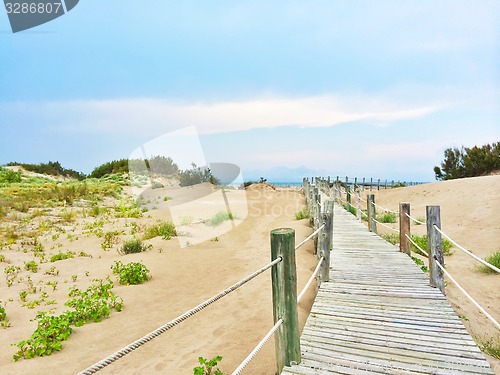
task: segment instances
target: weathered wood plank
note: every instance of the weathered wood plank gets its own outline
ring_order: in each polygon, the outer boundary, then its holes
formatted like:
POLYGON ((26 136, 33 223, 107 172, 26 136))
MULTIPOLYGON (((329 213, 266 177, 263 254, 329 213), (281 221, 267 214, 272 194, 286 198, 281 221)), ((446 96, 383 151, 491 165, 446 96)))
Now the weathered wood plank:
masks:
POLYGON ((430 288, 428 275, 423 273, 417 265, 396 247, 370 232, 350 214, 336 206, 334 217, 330 277, 330 281, 321 285, 301 336, 302 363, 284 369, 283 374, 309 375, 316 374, 441 374, 445 375, 468 374, 493 374, 492 370, 439 288, 430 288))

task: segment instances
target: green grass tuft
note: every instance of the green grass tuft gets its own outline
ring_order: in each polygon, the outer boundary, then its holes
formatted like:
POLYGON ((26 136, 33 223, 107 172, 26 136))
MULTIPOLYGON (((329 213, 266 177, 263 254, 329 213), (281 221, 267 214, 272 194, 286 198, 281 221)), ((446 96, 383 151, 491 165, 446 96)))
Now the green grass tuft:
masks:
MULTIPOLYGON (((493 253, 484 259, 486 262, 498 268, 500 268, 500 251, 496 251, 498 252, 493 253)), ((494 270, 484 265, 483 265, 479 267, 479 271, 486 273, 497 273, 494 270)))
POLYGON ((139 253, 147 250, 149 246, 143 243, 141 239, 137 238, 131 238, 133 239, 126 240, 123 244, 121 248, 120 252, 124 254, 139 253))
POLYGON ((300 220, 304 219, 309 218, 309 214, 307 210, 306 209, 302 209, 302 210, 296 212, 295 214, 295 218, 296 220, 300 220))
POLYGON ((379 216, 377 216, 377 221, 378 221, 382 223, 396 223, 397 221, 397 214, 393 212, 386 212, 379 216))
POLYGON ((224 212, 220 211, 222 212, 219 212, 209 219, 208 218, 207 224, 214 227, 219 225, 225 221, 232 220, 236 219, 235 218, 231 213, 224 212))
POLYGON ((161 237, 166 240, 170 239, 172 237, 177 235, 175 226, 172 222, 164 221, 151 226, 146 229, 144 234, 142 238, 145 240, 150 239, 156 237, 161 237))
MULTIPOLYGON (((412 240, 416 243, 424 250, 428 253, 429 252, 428 248, 428 244, 427 235, 420 236, 416 235, 411 235, 412 240)), ((442 238, 442 243, 443 255, 448 256, 453 254, 451 250, 452 244, 451 242, 444 238, 442 238)), ((411 248, 412 252, 414 252, 420 255, 425 256, 412 242, 411 244, 411 248)))

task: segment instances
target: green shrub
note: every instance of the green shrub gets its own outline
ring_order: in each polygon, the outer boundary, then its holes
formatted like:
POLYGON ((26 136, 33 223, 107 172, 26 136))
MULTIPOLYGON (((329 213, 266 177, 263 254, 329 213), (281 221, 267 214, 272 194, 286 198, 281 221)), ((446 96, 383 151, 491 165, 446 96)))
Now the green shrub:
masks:
POLYGON ((34 273, 37 273, 38 269, 38 264, 33 260, 31 261, 25 262, 24 265, 25 270, 30 271, 34 273))
POLYGON ((309 218, 309 214, 307 210, 306 209, 302 209, 302 210, 296 212, 295 214, 295 218, 296 220, 300 220, 304 219, 309 218))
POLYGON ((424 262, 420 259, 415 257, 411 257, 411 258, 416 264, 420 266, 421 270, 426 273, 430 272, 427 266, 425 266, 424 262))
POLYGON ((21 358, 31 359, 37 356, 49 356, 52 352, 61 350, 62 346, 61 342, 68 339, 71 335, 72 331, 68 317, 64 314, 60 316, 50 316, 43 312, 36 316, 35 320, 37 320, 38 324, 37 328, 30 339, 22 341, 16 345, 20 350, 13 356, 15 362, 21 358))
POLYGON ((124 265, 119 261, 115 261, 114 265, 111 266, 113 273, 117 275, 119 283, 123 285, 136 285, 141 284, 151 278, 149 269, 144 265, 138 262, 132 262, 124 265))
POLYGON ((15 172, 9 169, 3 168, 0 167, 0 184, 6 184, 19 183, 22 181, 21 174, 20 172, 15 172))
POLYGON ((166 240, 170 239, 172 237, 177 235, 175 227, 173 223, 168 221, 164 221, 151 226, 146 229, 143 235, 143 239, 145 240, 160 236, 161 237, 166 240))
POLYGON ((393 233, 388 233, 390 234, 385 234, 381 235, 382 238, 388 242, 394 245, 395 245, 399 244, 400 240, 399 234, 393 233))
MULTIPOLYGON (((486 262, 498 268, 500 268, 500 251, 496 251, 498 252, 493 253, 487 257, 485 259, 486 262)), ((479 271, 486 273, 497 273, 494 270, 484 265, 483 265, 479 267, 479 271)))
MULTIPOLYGON (((428 242, 427 235, 419 236, 415 235, 411 235, 412 240, 428 253, 429 252, 428 247, 428 242)), ((451 250, 452 244, 451 242, 444 238, 442 238, 442 243, 443 255, 447 256, 452 254, 451 250)), ((412 243, 411 242, 411 247, 412 251, 423 256, 426 256, 412 243)))
POLYGON ((110 315, 111 310, 121 311, 123 307, 123 300, 112 292, 113 283, 108 277, 105 282, 101 279, 94 280, 95 283, 90 286, 83 292, 77 288, 71 288, 69 295, 70 299, 64 305, 74 308, 74 311, 69 311, 65 313, 68 317, 70 323, 79 327, 91 321, 95 322, 99 322, 110 315))
POLYGON ((74 252, 68 251, 65 253, 59 252, 59 253, 52 256, 51 255, 50 262, 52 262, 72 258, 74 258, 75 254, 74 252))
POLYGON ((133 239, 126 240, 123 244, 121 248, 120 253, 124 254, 139 253, 147 250, 150 246, 147 245, 143 243, 141 239, 137 238, 131 238, 133 239))
POLYGON ((396 223, 397 221, 397 214, 393 212, 386 212, 379 216, 377 216, 377 221, 378 221, 382 223, 396 223))
POLYGON ((214 227, 219 225, 225 221, 232 220, 236 219, 235 218, 231 213, 223 212, 221 211, 217 213, 207 221, 207 224, 214 227))

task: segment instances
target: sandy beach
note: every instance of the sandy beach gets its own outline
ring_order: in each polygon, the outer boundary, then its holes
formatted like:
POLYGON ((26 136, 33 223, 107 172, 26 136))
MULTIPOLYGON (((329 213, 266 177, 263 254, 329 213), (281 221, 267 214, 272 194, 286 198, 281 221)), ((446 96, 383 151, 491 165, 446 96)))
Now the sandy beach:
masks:
MULTIPOLYGON (((49 254, 66 250, 89 254, 55 262, 40 263, 37 274, 22 270, 10 288, 3 280, 0 284, 0 295, 6 309, 10 327, 1 330, 0 370, 1 374, 73 374, 82 370, 173 319, 268 263, 270 259, 269 233, 273 228, 286 227, 295 228, 297 243, 312 232, 307 219, 296 221, 294 214, 305 206, 303 194, 293 189, 274 189, 264 186, 246 190, 229 190, 223 193, 206 185, 193 188, 170 188, 165 191, 147 191, 143 193, 149 209, 142 218, 112 218, 104 225, 105 230, 123 230, 122 239, 130 236, 134 227, 143 227, 162 219, 174 220, 179 236, 166 241, 158 237, 145 241, 152 246, 146 252, 124 255, 118 254, 119 242, 106 252, 101 247, 102 240, 84 229, 97 218, 82 216, 78 208, 74 222, 58 224, 68 232, 54 240, 50 231, 39 239, 49 254), (86 288, 94 279, 108 276, 115 282, 114 293, 124 299, 124 311, 111 313, 109 319, 75 328, 69 340, 63 342, 63 350, 49 356, 13 362, 12 357, 16 350, 13 344, 29 338, 37 324, 31 321, 39 310, 59 313, 67 309, 64 305, 70 287, 86 288), (142 285, 132 286, 119 285, 109 267, 117 260, 124 262, 140 261, 151 270, 152 279, 142 285), (18 295, 25 287, 27 275, 54 301, 54 305, 40 305, 33 309, 22 306, 18 295), (227 207, 228 202, 235 219, 213 227, 206 226, 207 219, 227 207), (44 275, 53 266, 57 267, 59 275, 44 275), (58 282, 54 291, 46 281, 58 282), (169 195, 168 202, 159 198, 169 195)), ((223 358, 219 368, 226 374, 235 369, 273 325, 270 272, 266 272, 243 287, 102 370, 101 374, 191 374, 199 356, 210 358, 220 354, 223 358)), ((500 249, 499 231, 500 227, 500 176, 489 176, 402 188, 374 191, 377 205, 396 211, 400 202, 410 202, 412 217, 425 218, 425 205, 441 205, 442 229, 459 243, 479 256, 484 257, 500 249)), ((476 262, 458 250, 453 250, 454 254, 445 258, 447 268, 456 278, 496 319, 500 319, 500 302, 498 298, 499 276, 478 272, 476 262)), ((482 339, 496 334, 490 322, 448 282, 447 296, 471 334, 482 339)), ((272 338, 245 371, 249 374, 273 374, 275 369, 274 344, 272 338)), ((298 286, 300 291, 314 269, 313 243, 309 242, 297 252, 298 286)), ((30 252, 22 252, 22 241, 0 251, 9 262, 1 266, 20 265, 33 258, 30 252)), ((303 327, 315 295, 315 288, 311 288, 299 307, 300 323, 303 327)), ((413 224, 412 232, 423 235, 426 227, 413 224)), ((32 225, 39 225, 45 218, 41 215, 32 225)), ((4 220, 3 226, 13 222, 11 217, 4 220)), ((117 202, 106 201, 110 207, 117 202)))

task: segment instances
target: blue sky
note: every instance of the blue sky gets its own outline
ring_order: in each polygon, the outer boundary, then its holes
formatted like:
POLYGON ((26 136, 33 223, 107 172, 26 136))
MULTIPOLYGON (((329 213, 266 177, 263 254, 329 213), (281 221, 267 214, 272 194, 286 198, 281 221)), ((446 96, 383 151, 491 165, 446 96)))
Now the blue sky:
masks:
POLYGON ((13 35, 4 9, 0 13, 0 165, 13 160, 34 163, 57 159, 66 167, 89 173, 95 166, 110 160, 128 157, 139 146, 176 130, 195 125, 206 161, 239 164, 244 179, 299 180, 304 176, 329 175, 420 181, 434 180, 433 166, 439 164, 446 148, 479 145, 500 141, 500 1, 237 1, 170 1, 150 0, 145 2, 82 0, 71 12, 51 22, 13 35))

